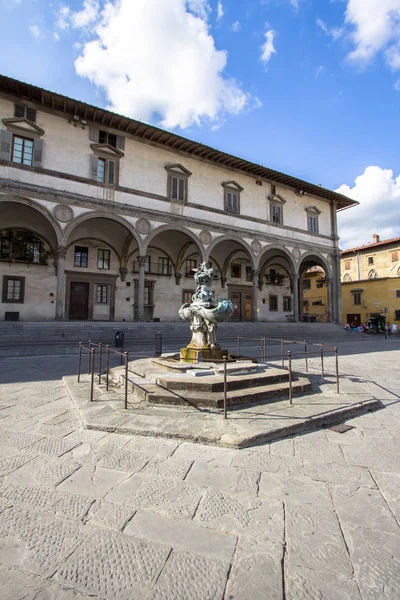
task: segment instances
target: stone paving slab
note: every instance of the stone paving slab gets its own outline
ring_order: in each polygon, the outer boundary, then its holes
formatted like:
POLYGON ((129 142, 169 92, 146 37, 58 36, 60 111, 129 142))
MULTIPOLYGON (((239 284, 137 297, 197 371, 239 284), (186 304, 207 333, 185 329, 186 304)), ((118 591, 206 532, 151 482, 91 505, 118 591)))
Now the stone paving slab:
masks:
MULTIPOLYGON (((221 414, 205 410, 197 410, 189 407, 168 409, 156 406, 131 405, 126 412, 123 408, 123 399, 120 395, 120 401, 115 401, 116 391, 112 392, 113 401, 108 401, 109 395, 103 386, 95 386, 94 396, 95 402, 89 403, 90 389, 89 379, 85 375, 78 384, 75 377, 64 377, 63 380, 69 395, 77 408, 84 424, 87 429, 122 433, 134 435, 139 434, 187 440, 230 447, 244 447, 285 437, 331 423, 336 423, 361 413, 379 408, 382 404, 369 394, 358 393, 355 385, 352 393, 335 394, 331 392, 327 397, 322 394, 310 394, 299 399, 295 398, 292 406, 286 399, 271 404, 259 405, 229 412, 229 418, 225 420, 221 414)), ((338 447, 333 446, 330 450, 330 459, 346 461, 338 447)), ((297 451, 305 456, 313 450, 304 442, 297 451)), ((326 460, 326 456, 321 456, 321 460, 326 460)))

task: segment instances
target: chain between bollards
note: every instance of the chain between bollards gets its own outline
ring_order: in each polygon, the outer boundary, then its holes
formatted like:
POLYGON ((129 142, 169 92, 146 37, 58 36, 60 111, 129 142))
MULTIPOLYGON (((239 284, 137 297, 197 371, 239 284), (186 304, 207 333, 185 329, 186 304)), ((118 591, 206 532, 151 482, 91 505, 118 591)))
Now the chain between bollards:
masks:
POLYGON ((293 403, 293 399, 292 401, 293 396, 292 385, 292 360, 291 351, 288 351, 288 361, 289 381, 289 401, 291 406, 293 403))
POLYGON ((224 355, 223 359, 224 363, 224 419, 227 419, 227 363, 228 357, 224 355))

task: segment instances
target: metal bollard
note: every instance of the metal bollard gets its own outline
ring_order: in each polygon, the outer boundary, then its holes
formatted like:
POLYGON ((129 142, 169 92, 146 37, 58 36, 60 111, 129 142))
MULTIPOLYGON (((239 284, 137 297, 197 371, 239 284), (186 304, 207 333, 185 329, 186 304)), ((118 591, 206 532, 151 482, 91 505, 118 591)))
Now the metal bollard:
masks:
POLYGON ((91 372, 91 357, 90 353, 91 345, 91 340, 89 340, 88 343, 89 352, 88 353, 88 374, 92 373, 91 372))
POLYGON ((265 364, 266 360, 266 339, 265 337, 261 338, 263 339, 263 361, 265 364))
POLYGON ((282 362, 282 366, 283 368, 285 364, 284 353, 284 340, 281 340, 281 350, 282 362))
POLYGON ((237 336, 237 356, 239 359, 240 355, 240 336, 237 336))
POLYGON ((304 344, 305 360, 306 372, 308 372, 308 345, 307 340, 304 340, 304 344))
POLYGON ((102 361, 102 352, 103 344, 101 343, 99 343, 100 350, 99 353, 99 384, 101 383, 101 379, 102 361))
POLYGON ((336 390, 338 394, 339 392, 339 375, 338 356, 338 348, 336 347, 334 348, 335 352, 336 371, 336 390))
POLYGON ((159 330, 155 335, 155 356, 161 356, 162 352, 162 334, 159 330))
POLYGON ((292 397, 292 362, 291 351, 288 351, 288 359, 289 367, 288 365, 289 375, 289 401, 291 405, 293 404, 292 397))
POLYGON ((90 402, 93 402, 94 385, 95 367, 95 354, 96 352, 94 348, 90 351, 89 356, 91 359, 91 385, 90 402))
POLYGON ((322 378, 324 378, 324 346, 322 342, 321 344, 321 366, 322 378))
POLYGON ((228 357, 224 355, 223 359, 224 363, 224 419, 227 419, 227 363, 228 357))
POLYGON ((79 346, 79 350, 78 367, 78 380, 77 378, 78 384, 80 381, 81 363, 82 353, 82 344, 80 341, 79 346))
POLYGON ((124 353, 125 359, 125 409, 129 408, 128 407, 127 397, 128 393, 128 352, 126 352, 124 353))
POLYGON ((109 345, 106 345, 106 389, 108 392, 109 388, 109 345))

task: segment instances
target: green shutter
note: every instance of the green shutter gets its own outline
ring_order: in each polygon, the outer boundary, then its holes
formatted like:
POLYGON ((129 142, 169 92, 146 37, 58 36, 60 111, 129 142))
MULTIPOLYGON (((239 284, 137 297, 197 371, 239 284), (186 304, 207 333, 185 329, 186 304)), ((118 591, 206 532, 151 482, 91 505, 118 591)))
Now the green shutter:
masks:
POLYGON ((7 130, 0 130, 0 159, 3 160, 9 161, 11 158, 12 136, 12 133, 7 130))
POLYGON ((90 155, 90 176, 89 174, 90 179, 97 181, 97 171, 98 159, 96 156, 92 155, 90 155))
POLYGON ((122 151, 126 150, 125 149, 125 139, 123 136, 117 135, 116 138, 116 148, 122 151))
POLYGON ((107 182, 109 184, 115 184, 115 161, 111 160, 109 160, 107 161, 108 165, 107 182))
POLYGON ((35 141, 34 139, 33 152, 33 160, 32 165, 35 167, 40 167, 42 166, 43 146, 44 142, 40 139, 36 139, 35 141))
POLYGON ((90 141, 98 143, 99 141, 99 131, 98 129, 93 127, 89 127, 89 139, 90 141))

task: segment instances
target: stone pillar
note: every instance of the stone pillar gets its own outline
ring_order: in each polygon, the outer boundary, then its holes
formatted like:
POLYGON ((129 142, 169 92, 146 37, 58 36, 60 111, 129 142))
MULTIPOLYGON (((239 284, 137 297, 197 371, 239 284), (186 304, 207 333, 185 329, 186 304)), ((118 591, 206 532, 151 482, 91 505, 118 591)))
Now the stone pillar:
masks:
POLYGON ((55 320, 65 320, 65 259, 67 251, 66 246, 60 245, 56 247, 56 270, 57 274, 56 295, 56 313, 55 320))
POLYGON ((328 322, 330 323, 334 321, 334 316, 335 312, 334 308, 333 287, 333 282, 331 278, 326 277, 327 291, 328 313, 328 322))
POLYGON ((144 318, 144 298, 145 280, 145 276, 146 256, 139 256, 139 268, 138 291, 138 297, 137 301, 138 313, 138 320, 143 322, 144 318))
POLYGON ((258 313, 257 309, 258 305, 257 299, 258 285, 258 281, 259 271, 257 270, 253 270, 252 273, 252 321, 258 321, 258 313))
POLYGON ((292 277, 292 281, 293 303, 293 309, 294 321, 297 322, 299 321, 299 275, 293 275, 292 277))

